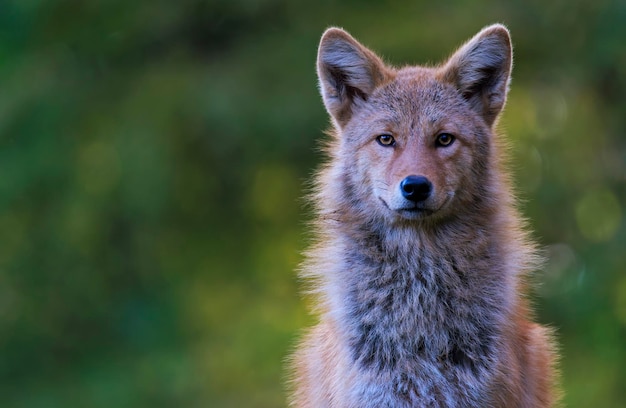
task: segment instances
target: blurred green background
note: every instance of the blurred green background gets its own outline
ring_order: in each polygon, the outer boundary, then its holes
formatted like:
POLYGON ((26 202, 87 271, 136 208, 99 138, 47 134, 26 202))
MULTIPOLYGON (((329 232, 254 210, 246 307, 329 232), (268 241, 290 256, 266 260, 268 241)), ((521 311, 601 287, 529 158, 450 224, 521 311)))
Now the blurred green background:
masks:
POLYGON ((301 199, 309 176, 322 158, 316 143, 329 123, 316 88, 314 64, 319 36, 328 25, 340 25, 395 64, 438 62, 487 23, 504 22, 511 29, 515 47, 514 81, 501 127, 512 141, 512 167, 523 202, 522 207, 549 259, 534 296, 540 321, 558 328, 566 402, 569 407, 623 407, 626 400, 626 2, 622 0, 566 1, 327 1, 249 0, 65 1, 3 1, 0 5, 0 406, 5 407, 284 407, 284 363, 302 328, 311 324, 295 273, 309 235, 305 226, 311 215, 301 199))

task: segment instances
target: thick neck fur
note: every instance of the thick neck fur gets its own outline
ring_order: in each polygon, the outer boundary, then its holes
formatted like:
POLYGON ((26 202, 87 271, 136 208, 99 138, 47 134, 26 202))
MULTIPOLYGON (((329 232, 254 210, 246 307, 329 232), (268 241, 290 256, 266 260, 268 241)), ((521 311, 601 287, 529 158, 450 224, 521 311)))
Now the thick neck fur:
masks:
POLYGON ((392 231, 382 231, 367 225, 357 234, 349 233, 342 237, 346 265, 337 278, 343 282, 345 301, 344 317, 348 323, 347 336, 354 354, 354 359, 364 366, 382 370, 389 369, 394 370, 401 361, 409 361, 416 357, 431 361, 449 361, 475 370, 491 362, 479 360, 479 356, 487 356, 497 337, 508 307, 505 295, 507 282, 501 259, 503 255, 493 236, 471 229, 458 218, 436 230, 425 226, 401 226, 392 231))
POLYGON ((335 321, 351 353, 352 362, 357 369, 390 379, 402 393, 407 393, 407 402, 416 400, 409 395, 437 395, 437 388, 458 386, 462 382, 474 385, 459 387, 460 399, 469 402, 482 400, 489 391, 485 384, 491 383, 498 370, 502 331, 514 314, 518 278, 531 266, 517 262, 521 257, 509 248, 527 248, 527 256, 532 252, 519 225, 511 225, 511 219, 520 224, 509 198, 508 189, 492 174, 484 174, 485 192, 473 198, 472 209, 440 219, 406 222, 393 225, 354 213, 355 203, 346 204, 332 199, 351 188, 346 178, 334 177, 338 163, 331 163, 319 176, 325 189, 318 192, 317 200, 323 200, 327 210, 321 215, 319 245, 310 255, 309 263, 305 270, 320 285, 317 289, 322 301, 322 312, 335 321))

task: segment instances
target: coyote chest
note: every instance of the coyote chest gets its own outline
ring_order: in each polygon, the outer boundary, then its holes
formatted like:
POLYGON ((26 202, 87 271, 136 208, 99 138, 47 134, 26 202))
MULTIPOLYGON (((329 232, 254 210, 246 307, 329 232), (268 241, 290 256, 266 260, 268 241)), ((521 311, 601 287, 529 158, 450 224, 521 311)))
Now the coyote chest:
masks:
MULTIPOLYGON (((498 292, 503 283, 498 279, 487 281, 471 275, 473 271, 462 270, 467 261, 457 259, 452 253, 434 256, 424 247, 420 247, 420 238, 416 237, 411 241, 418 244, 403 253, 401 248, 395 248, 392 256, 367 257, 361 253, 346 251, 347 258, 355 261, 345 267, 346 292, 342 294, 344 314, 339 316, 340 325, 345 328, 345 344, 353 370, 369 380, 349 386, 354 392, 361 393, 365 390, 387 388, 391 406, 426 406, 426 402, 438 406, 432 396, 449 394, 449 406, 459 406, 461 400, 470 405, 480 406, 481 398, 487 397, 490 383, 496 375, 493 368, 497 366, 496 346, 501 336, 502 317, 508 304, 498 292)), ((373 395, 359 395, 356 400, 376 400, 373 395)), ((483 255, 483 263, 489 256, 483 255)))
POLYGON ((498 282, 479 282, 467 276, 467 272, 458 270, 453 261, 417 255, 408 266, 388 262, 382 265, 360 266, 359 274, 349 286, 345 294, 346 315, 345 320, 349 327, 348 337, 354 361, 364 367, 376 370, 393 370, 417 358, 444 367, 458 367, 476 372, 488 364, 489 351, 498 335, 499 318, 504 312, 500 301, 496 303, 498 282), (480 294, 495 293, 495 299, 475 295, 480 294))

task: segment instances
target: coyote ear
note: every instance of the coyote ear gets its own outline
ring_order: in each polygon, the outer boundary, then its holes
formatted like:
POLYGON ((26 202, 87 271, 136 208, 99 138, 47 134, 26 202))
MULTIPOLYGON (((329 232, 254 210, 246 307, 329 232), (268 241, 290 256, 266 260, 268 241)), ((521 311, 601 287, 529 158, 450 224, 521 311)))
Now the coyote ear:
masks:
POLYGON ((443 68, 443 79, 454 84, 475 111, 484 117, 486 124, 491 126, 504 106, 508 90, 512 61, 512 47, 508 30, 503 25, 495 24, 485 28, 453 54, 443 68))
POLYGON ((355 107, 362 101, 367 100, 375 88, 384 81, 387 75, 384 63, 372 52, 358 42, 346 32, 338 28, 329 28, 322 36, 318 50, 317 67, 321 94, 326 108, 337 124, 342 128, 349 120, 355 107))

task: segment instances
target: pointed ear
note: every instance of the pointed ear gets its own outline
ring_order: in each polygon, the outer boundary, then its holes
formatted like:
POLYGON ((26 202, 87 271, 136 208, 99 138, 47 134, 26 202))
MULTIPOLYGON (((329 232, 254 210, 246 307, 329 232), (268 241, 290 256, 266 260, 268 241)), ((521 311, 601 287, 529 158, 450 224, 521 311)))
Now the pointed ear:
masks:
POLYGON ((487 124, 491 126, 504 106, 506 100, 512 64, 512 47, 508 30, 503 25, 495 24, 485 28, 452 55, 443 68, 443 79, 455 85, 474 110, 482 116, 487 124))
POLYGON ((322 36, 318 50, 317 67, 321 94, 326 108, 339 127, 343 127, 349 120, 360 102, 367 100, 376 87, 385 81, 388 75, 387 70, 383 62, 371 51, 358 42, 346 32, 338 28, 329 28, 322 36))

